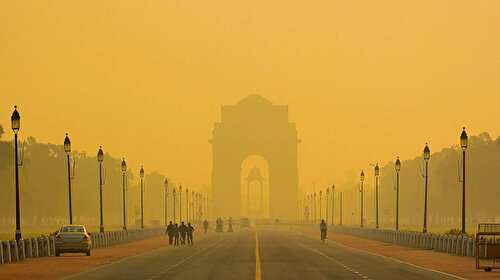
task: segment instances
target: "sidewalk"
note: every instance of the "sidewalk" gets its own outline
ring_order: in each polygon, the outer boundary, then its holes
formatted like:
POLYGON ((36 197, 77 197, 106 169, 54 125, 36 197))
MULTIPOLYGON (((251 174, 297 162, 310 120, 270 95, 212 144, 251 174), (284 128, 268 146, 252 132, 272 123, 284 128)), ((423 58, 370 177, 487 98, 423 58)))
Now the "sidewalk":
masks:
MULTIPOLYGON (((447 273, 469 279, 487 280, 492 279, 500 280, 500 270, 494 270, 490 272, 475 269, 475 258, 459 256, 453 255, 432 250, 424 250, 392 244, 374 240, 361 238, 353 236, 328 232, 327 239, 339 244, 350 247, 374 253, 422 267, 447 273)), ((316 231, 309 229, 299 230, 306 234, 317 235, 319 241, 319 229, 316 231)))
MULTIPOLYGON (((52 280, 73 274, 99 266, 111 263, 126 258, 142 254, 143 253, 168 246, 168 236, 164 235, 148 239, 107 247, 92 249, 91 256, 88 257, 83 254, 63 254, 59 257, 32 258, 17 262, 0 265, 0 280, 22 280, 26 279, 41 280, 52 280)), ((195 231, 194 236, 194 240, 204 235, 199 232, 195 231)))

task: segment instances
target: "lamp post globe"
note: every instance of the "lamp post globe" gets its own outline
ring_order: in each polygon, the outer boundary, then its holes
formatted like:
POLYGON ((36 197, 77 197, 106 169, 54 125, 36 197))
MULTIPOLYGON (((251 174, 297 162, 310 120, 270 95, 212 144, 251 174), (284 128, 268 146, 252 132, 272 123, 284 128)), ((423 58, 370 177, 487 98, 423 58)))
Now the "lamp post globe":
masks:
POLYGON ((121 165, 121 170, 122 172, 126 172, 127 170, 127 166, 125 161, 123 157, 121 165))
POLYGON ((364 182, 365 176, 364 172, 363 171, 362 169, 360 176, 360 181, 363 182, 364 182))
POLYGON ((430 150, 428 146, 428 144, 427 142, 425 148, 424 146, 423 154, 424 160, 427 161, 430 159, 430 150))
POLYGON ((140 174, 140 178, 144 178, 144 170, 142 166, 141 165, 140 174))
POLYGON ((103 158, 104 154, 103 156, 102 146, 100 146, 97 156, 98 162, 101 163, 103 162, 103 158))
POLYGON ((17 110, 17 106, 14 106, 15 109, 14 110, 11 116, 11 127, 14 132, 15 133, 17 134, 20 129, 20 116, 18 111, 17 110))
POLYGON ((378 162, 375 166, 374 171, 375 176, 378 177, 380 174, 380 170, 378 164, 378 162))
POLYGON ((398 155, 396 162, 395 163, 395 168, 396 172, 399 172, 401 169, 401 163, 398 155))
POLYGON ((71 151, 71 142, 68 136, 68 134, 67 132, 64 140, 64 149, 66 154, 69 154, 71 151))
POLYGON ((461 148, 464 152, 467 148, 468 144, 468 138, 467 134, 465 130, 465 127, 463 127, 463 130, 460 137, 460 142, 461 148))
POLYGON ((175 224, 176 218, 175 220, 176 216, 175 214, 176 204, 176 194, 177 192, 175 187, 174 186, 172 191, 173 199, 173 220, 175 224))

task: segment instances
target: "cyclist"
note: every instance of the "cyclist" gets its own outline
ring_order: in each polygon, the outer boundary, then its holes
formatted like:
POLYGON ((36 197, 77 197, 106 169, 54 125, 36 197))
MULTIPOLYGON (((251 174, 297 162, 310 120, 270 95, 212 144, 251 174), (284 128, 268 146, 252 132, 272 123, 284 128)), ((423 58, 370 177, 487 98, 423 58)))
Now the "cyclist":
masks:
POLYGON ((327 225, 323 219, 320 225, 321 236, 321 240, 324 241, 326 239, 327 231, 327 225))

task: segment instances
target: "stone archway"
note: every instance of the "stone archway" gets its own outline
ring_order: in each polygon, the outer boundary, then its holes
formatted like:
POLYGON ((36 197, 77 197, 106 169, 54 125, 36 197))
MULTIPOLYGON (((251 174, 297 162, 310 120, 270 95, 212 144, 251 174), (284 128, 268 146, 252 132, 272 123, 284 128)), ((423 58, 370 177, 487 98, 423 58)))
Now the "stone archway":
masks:
POLYGON ((241 217, 240 209, 242 204, 240 183, 241 179, 241 165, 244 159, 251 155, 260 155, 269 163, 269 215, 273 218, 295 218, 298 195, 297 147, 298 141, 295 123, 288 122, 288 106, 275 106, 269 101, 259 95, 252 94, 240 101, 234 106, 222 106, 221 115, 221 122, 214 124, 212 143, 213 155, 212 186, 213 190, 214 212, 216 216, 226 216, 241 217))

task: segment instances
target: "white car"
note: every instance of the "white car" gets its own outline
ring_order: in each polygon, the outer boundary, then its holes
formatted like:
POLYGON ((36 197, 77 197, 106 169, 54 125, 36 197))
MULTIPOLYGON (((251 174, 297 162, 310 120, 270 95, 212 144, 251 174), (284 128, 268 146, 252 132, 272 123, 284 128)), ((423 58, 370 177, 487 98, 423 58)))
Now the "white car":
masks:
POLYGON ((60 228, 58 233, 55 238, 55 255, 58 256, 62 253, 84 253, 88 256, 90 256, 90 252, 91 244, 90 235, 86 230, 85 226, 81 225, 64 225, 60 227, 60 228))

